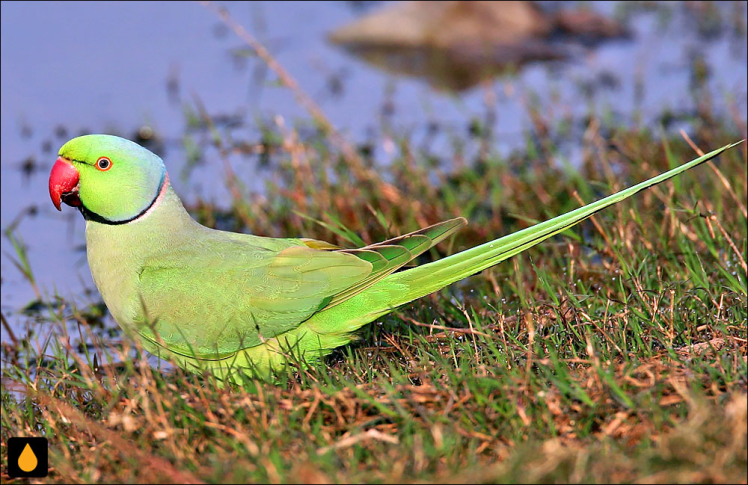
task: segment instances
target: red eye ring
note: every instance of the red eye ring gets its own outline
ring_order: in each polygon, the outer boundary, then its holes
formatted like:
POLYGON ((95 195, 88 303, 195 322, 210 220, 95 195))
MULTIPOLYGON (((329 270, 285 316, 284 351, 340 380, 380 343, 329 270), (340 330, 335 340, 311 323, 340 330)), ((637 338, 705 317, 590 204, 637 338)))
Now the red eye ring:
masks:
POLYGON ((108 171, 112 166, 113 165, 110 159, 106 157, 101 157, 97 160, 96 164, 96 168, 101 171, 108 171))

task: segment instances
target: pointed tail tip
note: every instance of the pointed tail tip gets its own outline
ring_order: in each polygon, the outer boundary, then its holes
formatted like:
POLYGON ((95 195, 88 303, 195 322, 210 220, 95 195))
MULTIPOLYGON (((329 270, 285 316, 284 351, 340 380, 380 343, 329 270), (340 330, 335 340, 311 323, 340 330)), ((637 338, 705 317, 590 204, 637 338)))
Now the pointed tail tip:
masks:
POLYGON ((728 144, 716 149, 709 153, 702 155, 701 159, 702 158, 709 157, 706 159, 712 159, 737 146, 745 142, 747 139, 742 139, 738 141, 728 144))

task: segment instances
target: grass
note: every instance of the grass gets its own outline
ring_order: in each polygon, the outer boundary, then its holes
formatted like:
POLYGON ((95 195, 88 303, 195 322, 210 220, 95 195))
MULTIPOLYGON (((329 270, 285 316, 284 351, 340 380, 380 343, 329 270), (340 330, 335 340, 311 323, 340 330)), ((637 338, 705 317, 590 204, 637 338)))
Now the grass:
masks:
MULTIPOLYGON (((56 297, 29 308, 29 335, 3 339, 2 479, 6 483, 7 437, 42 434, 50 439, 51 482, 369 482, 373 481, 484 482, 746 481, 746 218, 735 202, 746 199, 744 144, 720 157, 715 167, 729 181, 730 191, 706 165, 605 211, 575 229, 494 268, 408 306, 361 330, 359 341, 308 370, 286 373, 274 384, 253 381, 242 387, 221 387, 209 376, 194 376, 153 361, 120 334, 100 303, 85 306, 56 297)), ((472 224, 424 259, 442 256, 563 212, 694 157, 693 149, 679 136, 657 140, 644 131, 619 128, 591 142, 580 171, 548 164, 542 155, 483 156, 451 171, 439 168, 445 163, 399 139, 402 155, 386 169, 348 172, 344 159, 328 148, 322 133, 302 142, 296 132, 275 131, 281 182, 270 186, 264 199, 247 197, 228 172, 235 204, 225 211, 201 201, 190 209, 205 224, 273 236, 299 234, 347 245, 345 226, 369 243, 450 217, 465 215, 472 224)), ((726 126, 697 132, 697 144, 711 150, 741 136, 726 126)), ((31 284, 34 280, 19 240, 13 239, 17 260, 31 284)), ((237 150, 221 137, 216 137, 219 155, 237 150)))
MULTIPOLYGON (((3 317, 0 473, 3 483, 164 482, 641 482, 746 482, 748 406, 747 277, 746 144, 720 156, 712 166, 702 166, 606 210, 573 229, 498 266, 409 305, 360 330, 360 340, 307 369, 292 368, 275 382, 249 381, 243 386, 219 386, 211 376, 192 375, 150 357, 121 334, 100 300, 73 301, 40 293, 20 235, 9 231, 14 261, 39 298, 24 309, 25 333, 13 332, 3 317), (50 475, 42 480, 11 479, 7 474, 7 438, 44 435, 50 440, 50 475)), ((184 143, 191 166, 208 161, 223 172, 232 203, 227 209, 200 199, 188 209, 203 225, 276 237, 301 235, 344 245, 375 242, 453 217, 466 216, 470 226, 422 257, 421 262, 450 254, 565 212, 694 158, 699 148, 707 151, 747 136, 744 118, 719 119, 704 102, 696 115, 677 113, 694 140, 644 127, 624 127, 592 115, 580 127, 565 119, 559 128, 534 109, 525 148, 503 157, 493 151, 492 131, 474 119, 465 135, 453 135, 453 153, 432 150, 427 142, 416 145, 408 135, 392 136, 397 155, 388 166, 375 165, 371 145, 343 146, 324 123, 292 129, 279 122, 263 125, 261 141, 245 140, 195 104, 188 112, 184 143), (232 168, 247 161, 273 168, 265 195, 248 194, 232 168), (582 160, 571 163, 563 157, 564 136, 582 130, 582 160)))

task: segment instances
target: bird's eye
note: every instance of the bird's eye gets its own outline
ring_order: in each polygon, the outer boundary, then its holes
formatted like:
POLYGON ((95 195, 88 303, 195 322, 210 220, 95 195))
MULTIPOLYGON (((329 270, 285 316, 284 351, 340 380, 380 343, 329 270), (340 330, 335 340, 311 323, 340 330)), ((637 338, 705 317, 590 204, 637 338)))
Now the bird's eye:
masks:
POLYGON ((112 163, 109 158, 104 157, 100 157, 102 158, 99 158, 96 165, 98 169, 102 171, 106 171, 110 169, 112 165, 112 163))

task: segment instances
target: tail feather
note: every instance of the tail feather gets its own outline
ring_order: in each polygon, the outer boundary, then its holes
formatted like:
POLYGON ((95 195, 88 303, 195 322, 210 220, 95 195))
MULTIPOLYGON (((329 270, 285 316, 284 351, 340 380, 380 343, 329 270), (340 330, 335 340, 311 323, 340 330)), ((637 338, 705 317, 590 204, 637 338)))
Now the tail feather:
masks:
POLYGON ((369 298, 364 303, 353 298, 352 305, 367 306, 372 311, 363 319, 362 325, 384 314, 401 305, 422 297, 469 276, 480 272, 528 249, 555 235, 564 231, 602 210, 654 185, 660 183, 710 160, 743 141, 718 149, 658 176, 575 210, 517 232, 436 261, 407 270, 391 274, 375 285, 361 296, 369 298), (387 291, 391 287, 397 291, 387 291))

